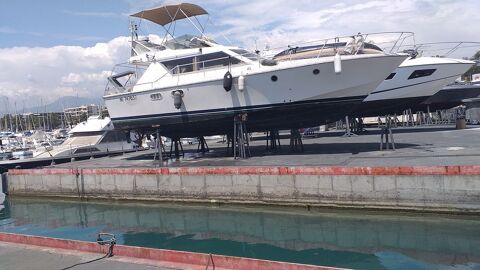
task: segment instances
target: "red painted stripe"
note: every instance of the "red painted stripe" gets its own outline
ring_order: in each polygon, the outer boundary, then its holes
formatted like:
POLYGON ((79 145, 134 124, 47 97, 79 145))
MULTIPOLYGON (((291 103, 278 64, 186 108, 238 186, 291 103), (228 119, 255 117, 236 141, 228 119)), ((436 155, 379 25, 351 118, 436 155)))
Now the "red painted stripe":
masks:
MULTIPOLYGON (((119 245, 116 245, 114 249, 114 255, 118 256, 159 261, 181 265, 192 265, 205 267, 209 258, 209 254, 157 249, 119 245)), ((305 265, 253 259, 227 256, 217 255, 212 255, 216 268, 222 269, 247 270, 338 270, 339 268, 305 265)), ((100 253, 107 253, 107 247, 98 245, 97 243, 44 237, 4 233, 0 233, 0 241, 21 244, 85 252, 100 253)), ((179 269, 187 269, 183 267, 179 269)))
POLYGON ((83 174, 87 175, 91 174, 100 175, 136 175, 140 174, 181 175, 480 175, 480 166, 435 166, 431 167, 190 167, 168 168, 102 168, 80 169, 13 169, 8 172, 11 175, 68 175, 83 174))
POLYGON ((75 169, 63 169, 59 168, 51 169, 46 168, 42 169, 13 169, 9 170, 9 174, 12 175, 68 175, 77 174, 79 170, 75 169))

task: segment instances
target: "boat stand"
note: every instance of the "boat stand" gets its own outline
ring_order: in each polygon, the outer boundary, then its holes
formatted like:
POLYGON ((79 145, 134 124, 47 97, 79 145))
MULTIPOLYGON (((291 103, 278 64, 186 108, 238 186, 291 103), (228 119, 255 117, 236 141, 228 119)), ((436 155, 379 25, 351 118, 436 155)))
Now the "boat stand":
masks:
POLYGON ((358 135, 352 132, 351 131, 349 118, 347 115, 345 118, 345 125, 346 131, 344 135, 341 136, 344 137, 354 137, 358 136, 358 135))
POLYGON ((290 133, 290 148, 291 152, 304 152, 302 137, 298 129, 291 129, 290 133))
POLYGON ((204 153, 209 152, 209 148, 207 143, 204 137, 205 136, 201 136, 197 139, 199 139, 199 142, 197 148, 197 152, 199 152, 204 153))
POLYGON ((172 155, 172 148, 174 148, 174 154, 176 159, 179 159, 180 157, 180 150, 181 152, 181 156, 184 157, 184 152, 183 147, 180 141, 180 138, 172 138, 171 144, 170 147, 170 151, 169 156, 171 159, 172 155))
POLYGON ((278 130, 270 130, 272 131, 268 131, 266 135, 266 146, 267 150, 270 150, 275 151, 281 149, 280 139, 279 132, 278 130))
POLYGON ((234 147, 233 140, 233 134, 228 134, 226 135, 227 149, 227 155, 230 155, 231 152, 233 154, 234 147))
POLYGON ((402 126, 406 127, 413 126, 411 127, 415 126, 415 123, 413 114, 411 109, 408 109, 404 111, 402 117, 402 126))
POLYGON ((354 118, 352 123, 351 124, 351 129, 355 134, 359 133, 363 133, 368 132, 365 129, 364 123, 363 122, 363 118, 354 118))
POLYGON ((393 136, 392 127, 392 121, 391 117, 388 116, 386 119, 386 123, 384 127, 383 125, 381 128, 381 136, 380 147, 380 151, 383 151, 384 137, 385 137, 386 150, 389 150, 391 145, 392 150, 394 151, 396 150, 393 136))
POLYGON ((246 127, 247 115, 248 114, 245 113, 234 116, 234 136, 232 144, 233 146, 234 159, 237 159, 237 153, 239 158, 244 159, 248 158, 251 155, 249 147, 249 138, 246 127))
POLYGON ((158 160, 161 162, 163 162, 163 155, 164 157, 166 151, 165 150, 163 142, 162 142, 159 130, 156 131, 155 142, 155 150, 156 150, 154 154, 154 161, 158 160))

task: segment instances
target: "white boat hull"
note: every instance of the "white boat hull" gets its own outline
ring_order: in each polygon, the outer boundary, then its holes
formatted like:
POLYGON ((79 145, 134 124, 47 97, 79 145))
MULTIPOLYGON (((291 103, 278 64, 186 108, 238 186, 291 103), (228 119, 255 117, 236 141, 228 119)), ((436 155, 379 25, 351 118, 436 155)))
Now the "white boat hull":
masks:
MULTIPOLYGON (((298 66, 292 66, 292 62, 280 62, 276 67, 267 67, 261 72, 251 74, 244 70, 232 69, 234 80, 232 91, 226 92, 223 88, 223 72, 216 72, 216 78, 200 83, 184 84, 179 80, 178 86, 162 87, 162 81, 152 85, 151 89, 104 97, 106 104, 115 127, 125 129, 154 129, 160 127, 162 135, 176 137, 193 137, 202 135, 227 134, 233 127, 233 115, 242 112, 248 112, 248 131, 295 128, 321 124, 335 120, 340 116, 346 115, 353 109, 353 105, 358 104, 374 89, 404 60, 406 56, 392 55, 364 56, 346 56, 342 63, 342 72, 338 74, 334 73, 333 58, 306 59, 294 61, 298 66), (176 110, 173 101, 172 92, 179 89, 184 92, 182 106, 176 110), (245 88, 242 92, 238 87, 238 78, 241 74, 245 77, 245 88), (162 94, 160 99, 152 100, 151 94, 162 94), (319 70, 319 74, 314 74, 315 69, 319 70), (276 76, 277 80, 272 80, 272 76, 276 76), (282 68, 282 64, 289 68, 282 68)), ((199 71, 198 76, 208 74, 199 71)))
POLYGON ((415 110, 417 106, 439 91, 448 84, 452 82, 466 72, 472 66, 472 62, 468 61, 454 59, 440 58, 423 57, 418 59, 407 60, 393 72, 397 74, 392 79, 384 81, 366 98, 362 104, 358 106, 354 113, 355 116, 361 116, 366 117, 402 113, 402 111, 409 109, 415 110), (416 70, 422 69, 435 69, 435 72, 429 76, 412 79, 408 79, 411 74, 416 70))

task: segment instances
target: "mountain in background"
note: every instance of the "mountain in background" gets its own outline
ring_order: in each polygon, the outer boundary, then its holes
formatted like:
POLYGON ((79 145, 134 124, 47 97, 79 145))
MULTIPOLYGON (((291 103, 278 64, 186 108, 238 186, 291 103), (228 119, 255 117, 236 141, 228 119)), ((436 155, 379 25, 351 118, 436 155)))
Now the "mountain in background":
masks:
MULTIPOLYGON (((37 106, 28 108, 24 108, 17 106, 17 113, 29 113, 46 112, 44 111, 51 112, 63 112, 63 108, 76 107, 83 105, 92 104, 103 104, 102 98, 90 98, 70 96, 66 96, 60 98, 53 102, 42 106, 37 106)), ((0 113, 7 113, 7 109, 1 101, 5 98, 2 96, 0 96, 0 113)), ((10 104, 10 113, 15 113, 14 105, 10 104)))
POLYGON ((75 107, 91 104, 103 104, 103 99, 99 98, 90 98, 70 96, 66 96, 60 98, 53 102, 42 107, 41 106, 29 108, 25 108, 25 112, 30 112, 34 113, 39 112, 44 112, 45 110, 48 112, 63 112, 64 108, 75 107))

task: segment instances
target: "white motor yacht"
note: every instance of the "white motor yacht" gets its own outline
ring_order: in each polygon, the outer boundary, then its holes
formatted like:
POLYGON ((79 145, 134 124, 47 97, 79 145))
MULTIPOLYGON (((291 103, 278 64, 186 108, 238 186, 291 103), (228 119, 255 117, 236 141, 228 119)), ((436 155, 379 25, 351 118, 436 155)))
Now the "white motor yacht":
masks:
MULTIPOLYGON (((408 52, 412 55, 390 74, 386 78, 380 85, 370 93, 362 103, 355 107, 355 109, 350 115, 358 117, 366 117, 400 113, 407 109, 411 108, 415 109, 420 104, 428 99, 448 84, 452 82, 473 66, 475 62, 467 60, 448 58, 444 56, 429 57, 418 55, 418 49, 436 44, 450 44, 447 55, 459 49, 463 46, 470 47, 474 44, 479 45, 478 43, 470 42, 440 42, 438 43, 413 44, 413 49, 403 51, 408 52)), ((281 61, 289 58, 302 59, 315 57, 319 54, 333 53, 334 46, 340 51, 348 51, 349 44, 345 43, 333 43, 319 46, 310 46, 300 47, 284 51, 276 55, 274 58, 281 61)), ((370 43, 365 43, 359 53, 366 54, 377 53, 386 49, 370 43)), ((399 38, 402 42, 406 39, 413 38, 413 33, 407 33, 399 38)), ((402 48, 401 45, 396 48, 402 48)))
MULTIPOLYGON (((357 49, 347 53, 326 55, 321 54, 317 57, 305 59, 285 59, 281 61, 263 59, 258 55, 238 47, 221 45, 209 38, 201 30, 199 36, 186 36, 176 37, 166 28, 170 38, 166 39, 160 44, 155 44, 144 38, 139 37, 133 24, 131 65, 121 72, 117 69, 109 79, 104 99, 113 122, 117 128, 128 130, 160 130, 162 135, 174 138, 193 137, 232 133, 234 116, 240 113, 248 113, 247 128, 249 132, 256 131, 297 128, 322 124, 350 112, 353 106, 362 102, 370 92, 375 89, 408 55, 387 53, 380 51, 373 53, 358 53, 357 49)), ((148 20, 164 27, 185 18, 193 23, 192 17, 206 15, 206 11, 198 5, 184 3, 176 5, 168 5, 135 13, 133 17, 148 20)), ((322 40, 318 43, 327 43, 328 40, 322 40)))
POLYGON ((406 60, 379 85, 355 110, 354 115, 365 117, 401 113, 408 108, 414 110, 418 105, 425 101, 438 92, 444 87, 462 75, 476 63, 472 61, 459 59, 432 57, 420 57, 418 58, 410 58, 406 60))
POLYGON ((46 146, 37 148, 33 155, 34 158, 65 157, 70 157, 83 154, 97 154, 124 151, 131 151, 135 150, 135 144, 129 140, 129 138, 124 131, 115 130, 111 120, 107 117, 102 119, 100 116, 90 116, 87 120, 78 124, 69 132, 70 136, 61 145, 53 146, 46 146))

